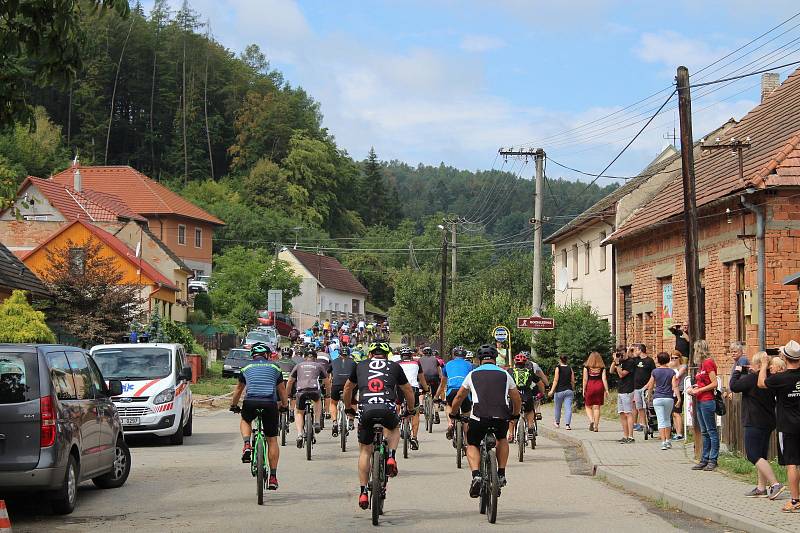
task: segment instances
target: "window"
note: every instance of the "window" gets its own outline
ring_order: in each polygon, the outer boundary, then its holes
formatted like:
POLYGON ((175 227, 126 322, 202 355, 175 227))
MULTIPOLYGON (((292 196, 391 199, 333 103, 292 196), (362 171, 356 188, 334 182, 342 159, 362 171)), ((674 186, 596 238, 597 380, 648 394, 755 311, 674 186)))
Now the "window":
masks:
POLYGON ((746 342, 745 304, 745 266, 743 262, 739 262, 734 265, 736 278, 735 279, 736 301, 736 340, 740 342, 746 342))
POLYGON ((568 258, 568 254, 566 249, 562 249, 561 256, 562 268, 565 269, 567 268, 568 258))
POLYGON ((0 405, 27 402, 37 398, 39 394, 38 385, 38 357, 36 353, 1 353, 0 358, 0 373, 3 377, 0 381, 0 405))
POLYGON ((622 341, 622 345, 627 346, 628 329, 633 320, 632 307, 632 286, 621 287, 623 299, 623 318, 622 341))
POLYGON ((334 309, 337 313, 339 310, 339 303, 335 303, 334 305, 334 309))
POLYGON ((59 400, 73 400, 77 399, 77 395, 72 373, 68 363, 64 352, 51 352, 45 356, 51 375, 51 379, 56 395, 59 400))
POLYGON ((572 279, 575 280, 578 278, 578 248, 577 244, 572 246, 572 279))
POLYGON ((99 369, 94 361, 91 357, 88 357, 87 360, 93 386, 94 387, 95 395, 105 394, 107 390, 101 373, 99 369))
MULTIPOLYGON (((598 245, 598 253, 599 257, 598 262, 598 270, 603 272, 606 268, 607 262, 607 246, 598 245)), ((606 232, 600 232, 599 237, 600 244, 606 239, 606 232)))
POLYGON ((69 248, 69 262, 70 268, 73 274, 80 275, 85 272, 85 262, 86 252, 85 248, 79 247, 69 248))
POLYGON ((186 244, 186 226, 184 225, 179 225, 178 228, 178 242, 181 246, 186 244))
POLYGON ((360 300, 356 299, 352 299, 352 312, 355 314, 360 314, 360 300))
POLYGON ((344 305, 343 303, 343 310, 345 313, 349 313, 349 304, 345 303, 344 305))
POLYGON ((202 229, 200 228, 195 228, 195 247, 200 248, 202 247, 202 229))
POLYGON ((84 355, 80 352, 67 352, 67 358, 73 374, 74 382, 78 399, 85 400, 94 399, 94 392, 91 374, 84 355))
POLYGON ((585 250, 584 259, 585 264, 584 267, 585 275, 589 275, 590 271, 590 259, 591 255, 590 250, 590 243, 588 242, 584 244, 584 252, 585 250))

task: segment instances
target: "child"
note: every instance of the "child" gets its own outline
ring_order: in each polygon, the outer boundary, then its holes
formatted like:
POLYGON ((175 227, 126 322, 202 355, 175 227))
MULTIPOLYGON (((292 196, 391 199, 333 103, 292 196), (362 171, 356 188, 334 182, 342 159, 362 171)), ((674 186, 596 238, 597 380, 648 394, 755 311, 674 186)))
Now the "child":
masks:
POLYGON ((776 356, 771 359, 769 366, 769 370, 770 374, 775 374, 783 372, 786 370, 786 365, 782 358, 776 356))

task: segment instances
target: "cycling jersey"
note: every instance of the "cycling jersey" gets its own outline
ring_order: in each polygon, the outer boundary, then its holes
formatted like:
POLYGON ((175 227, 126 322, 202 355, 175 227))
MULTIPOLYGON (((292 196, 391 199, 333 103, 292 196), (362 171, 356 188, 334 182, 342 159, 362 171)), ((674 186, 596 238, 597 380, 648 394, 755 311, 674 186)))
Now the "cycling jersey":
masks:
POLYGON ((419 362, 426 380, 439 380, 439 371, 440 365, 438 359, 431 355, 423 355, 419 360, 419 362))
POLYGON ((363 352, 359 350, 355 349, 351 351, 351 353, 352 357, 355 362, 359 362, 365 359, 365 356, 363 352))
POLYGON ((343 386, 352 374, 353 371, 357 363, 351 357, 341 357, 335 360, 331 363, 332 387, 338 387, 343 386))
POLYGON ((290 358, 282 358, 273 363, 281 370, 284 380, 288 380, 294 367, 298 364, 292 359, 290 358))
POLYGON ((323 366, 315 361, 305 360, 294 367, 291 373, 291 377, 295 379, 297 391, 320 391, 320 387, 319 382, 325 378, 327 374, 323 366))
POLYGON ((521 393, 528 393, 532 391, 535 384, 539 382, 540 378, 535 374, 533 370, 525 367, 513 367, 507 370, 512 377, 517 387, 521 393))
POLYGON ((277 386, 284 381, 282 374, 279 368, 265 359, 260 357, 253 360, 253 362, 242 368, 239 377, 240 383, 246 384, 246 389, 245 400, 264 400, 273 402, 277 402, 278 398, 277 391, 277 386))
POLYGON ((477 419, 493 418, 498 419, 510 419, 511 410, 508 400, 508 391, 517 388, 513 378, 507 371, 494 364, 484 364, 469 373, 462 383, 463 387, 471 392, 473 405, 472 418, 477 419))
POLYGON ((454 390, 458 390, 462 385, 466 376, 473 370, 473 365, 464 359, 459 357, 458 356, 445 364, 442 372, 443 376, 447 378, 447 388, 446 392, 449 393, 454 390))
POLYGON ((402 360, 398 363, 404 372, 408 382, 410 383, 413 388, 420 389, 419 374, 422 371, 418 361, 413 360, 402 360))
POLYGON ((407 376, 397 363, 385 359, 373 358, 358 363, 354 368, 348 380, 357 385, 359 393, 359 408, 372 405, 384 404, 393 407, 396 400, 396 386, 408 384, 407 376))

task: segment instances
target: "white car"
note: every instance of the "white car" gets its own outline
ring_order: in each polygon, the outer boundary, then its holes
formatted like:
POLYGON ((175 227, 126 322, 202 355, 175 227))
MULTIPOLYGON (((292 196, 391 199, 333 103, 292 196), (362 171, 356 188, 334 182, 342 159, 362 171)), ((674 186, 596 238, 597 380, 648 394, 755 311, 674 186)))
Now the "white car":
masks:
POLYGON ((192 395, 189 385, 192 378, 192 368, 188 366, 184 347, 180 344, 158 343, 139 343, 135 344, 111 344, 94 346, 90 352, 106 380, 118 380, 122 382, 122 395, 111 398, 118 412, 126 435, 154 435, 169 438, 172 444, 182 444, 184 437, 192 435, 192 395))

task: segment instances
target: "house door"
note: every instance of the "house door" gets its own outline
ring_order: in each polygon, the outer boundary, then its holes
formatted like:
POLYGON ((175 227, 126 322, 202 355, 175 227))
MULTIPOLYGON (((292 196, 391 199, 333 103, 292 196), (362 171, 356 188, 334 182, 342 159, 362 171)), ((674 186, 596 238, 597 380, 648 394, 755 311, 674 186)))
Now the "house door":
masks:
POLYGON ((352 299, 351 304, 352 313, 357 315, 361 314, 360 307, 360 300, 356 299, 352 299))

